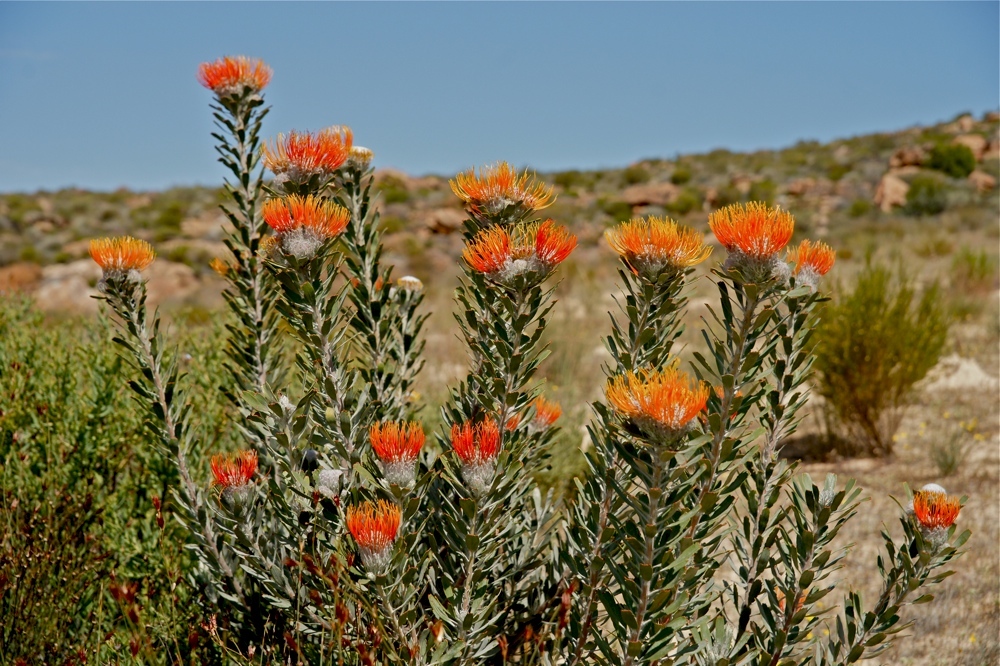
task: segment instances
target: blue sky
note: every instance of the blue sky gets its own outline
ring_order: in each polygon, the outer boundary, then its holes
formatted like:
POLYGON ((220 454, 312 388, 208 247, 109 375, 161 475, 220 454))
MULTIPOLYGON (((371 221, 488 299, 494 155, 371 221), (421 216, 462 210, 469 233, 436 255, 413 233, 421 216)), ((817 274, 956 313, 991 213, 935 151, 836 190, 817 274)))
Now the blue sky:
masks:
POLYGON ((0 191, 30 191, 63 187, 157 189, 174 185, 219 184, 225 174, 213 158, 209 94, 194 80, 198 63, 231 53, 263 57, 276 72, 265 96, 273 107, 263 133, 346 124, 354 128, 356 142, 374 149, 377 163, 415 173, 449 174, 466 167, 502 159, 543 170, 623 166, 635 160, 725 147, 735 150, 784 147, 804 138, 822 140, 945 120, 966 109, 977 114, 1000 106, 1000 3, 726 3, 196 3, 0 3, 0 191))

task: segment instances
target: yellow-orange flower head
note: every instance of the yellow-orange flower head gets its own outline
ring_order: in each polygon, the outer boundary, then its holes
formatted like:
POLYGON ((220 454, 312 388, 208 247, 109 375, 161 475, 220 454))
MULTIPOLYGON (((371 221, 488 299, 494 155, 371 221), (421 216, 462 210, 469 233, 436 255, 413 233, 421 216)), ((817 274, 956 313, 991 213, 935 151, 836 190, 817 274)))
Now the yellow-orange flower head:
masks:
POLYGON ((835 262, 836 252, 829 246, 822 242, 812 243, 808 240, 803 240, 798 247, 789 252, 789 258, 795 265, 793 273, 801 284, 809 285, 814 290, 818 284, 819 278, 828 273, 832 268, 835 262))
POLYGON ((712 248, 705 245, 703 235, 690 228, 680 226, 672 219, 651 216, 629 220, 616 228, 604 232, 608 243, 628 264, 638 274, 654 280, 664 271, 677 272, 702 262, 711 254, 712 248))
POLYGON ((615 410, 634 423, 647 434, 659 442, 668 444, 676 442, 693 424, 696 417, 705 409, 709 395, 709 387, 695 381, 677 368, 675 362, 663 370, 632 372, 610 379, 606 387, 607 400, 615 410))
POLYGON ((790 213, 779 208, 772 208, 761 202, 750 202, 746 204, 733 204, 712 213, 709 218, 709 226, 721 244, 730 252, 738 252, 758 260, 769 259, 781 251, 791 239, 794 229, 794 219, 790 213))
POLYGON ((467 245, 463 252, 463 258, 475 270, 502 284, 509 285, 519 276, 533 274, 543 278, 569 256, 578 240, 563 227, 550 220, 544 222, 518 225, 511 228, 504 226, 492 226, 478 233, 467 245))
POLYGON ((201 64, 198 69, 197 78, 202 85, 216 93, 220 97, 224 97, 243 94, 248 88, 253 93, 258 93, 267 86, 272 76, 272 70, 262 60, 239 56, 231 57, 227 56, 213 62, 206 62, 201 64))
POLYGON ((265 142, 261 149, 261 156, 264 166, 277 175, 276 181, 279 185, 286 181, 300 182, 316 175, 329 176, 338 170, 352 156, 353 134, 349 127, 333 126, 315 133, 291 131, 288 135, 281 134, 272 142, 265 142))
POLYGON ((942 492, 921 490, 914 493, 913 504, 913 513, 922 528, 931 531, 950 528, 956 521, 961 509, 961 500, 957 497, 948 495, 942 492))
POLYGON ((474 425, 470 422, 452 425, 451 434, 451 444, 462 465, 462 475, 471 490, 477 495, 485 494, 491 487, 495 471, 495 462, 500 449, 500 430, 496 421, 489 419, 474 425))
POLYGON ((391 552, 401 524, 401 511, 396 505, 384 500, 380 500, 376 503, 366 501, 361 504, 348 507, 346 513, 346 523, 348 530, 358 545, 362 560, 367 569, 375 573, 383 572, 391 560, 391 552))
POLYGON ((477 175, 474 168, 459 174, 450 181, 451 189, 467 206, 470 213, 478 220, 485 223, 507 223, 519 221, 532 211, 543 209, 551 204, 554 199, 553 188, 538 181, 527 171, 520 174, 505 161, 495 164, 482 167, 477 175))
POLYGON ((107 292, 110 283, 123 287, 126 282, 134 286, 141 282, 142 278, 139 272, 149 266, 155 258, 155 252, 148 242, 130 237, 122 237, 95 239, 90 241, 89 250, 91 257, 102 268, 102 278, 97 287, 102 293, 107 292))
POLYGON ((371 426, 369 433, 371 445, 380 462, 380 466, 387 481, 391 484, 401 486, 411 486, 415 479, 415 463, 420 450, 425 442, 425 436, 421 425, 416 422, 380 422, 371 426))
POLYGON ((222 487, 220 499, 225 507, 237 513, 241 512, 253 501, 254 491, 252 480, 258 469, 258 456, 255 450, 244 450, 232 455, 219 454, 211 457, 211 468, 214 479, 214 484, 222 487))
POLYGON ((263 204, 261 211, 265 222, 276 232, 285 253, 300 259, 311 258, 326 241, 340 234, 346 227, 350 220, 350 211, 332 202, 312 196, 291 195, 287 197, 270 199, 263 204))
POLYGON ((547 429, 553 425, 562 415, 562 409, 559 404, 548 400, 543 396, 538 396, 532 403, 535 413, 533 418, 529 426, 533 431, 542 431, 547 429))

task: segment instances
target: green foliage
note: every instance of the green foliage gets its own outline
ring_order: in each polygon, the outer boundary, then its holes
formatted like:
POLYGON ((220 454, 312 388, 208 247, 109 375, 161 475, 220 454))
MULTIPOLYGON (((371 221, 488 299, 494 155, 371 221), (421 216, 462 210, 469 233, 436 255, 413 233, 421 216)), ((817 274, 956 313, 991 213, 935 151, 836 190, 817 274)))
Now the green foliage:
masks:
POLYGON ((567 171, 558 172, 553 175, 553 182, 557 185, 565 189, 569 189, 581 187, 588 187, 591 183, 591 178, 587 175, 578 170, 569 170, 567 171))
POLYGON ((865 198, 860 198, 852 201, 848 209, 848 215, 853 218, 859 218, 864 216, 871 212, 873 205, 869 199, 865 198))
POLYGON ((893 438, 913 393, 914 386, 938 361, 943 351, 949 324, 942 296, 936 284, 931 285, 918 295, 906 275, 869 262, 859 275, 852 290, 839 293, 833 304, 824 309, 822 323, 819 328, 816 355, 820 394, 827 400, 827 406, 846 433, 849 449, 843 453, 882 456, 892 454, 893 438))
POLYGON ((983 250, 976 252, 968 248, 962 248, 958 254, 954 257, 951 268, 951 280, 953 289, 959 293, 982 293, 994 289, 1000 275, 1000 265, 995 255, 983 250))
POLYGON ((731 184, 718 188, 713 204, 715 208, 721 208, 742 201, 743 197, 739 190, 731 184))
POLYGON ((674 169, 670 177, 671 182, 676 185, 683 185, 689 182, 692 177, 692 170, 687 166, 679 163, 674 169))
POLYGON ((397 233, 404 230, 406 228, 407 224, 405 220, 401 218, 393 216, 384 216, 380 218, 380 229, 383 234, 388 235, 397 233))
POLYGON ((691 187, 683 189, 679 195, 671 202, 667 206, 667 210, 675 214, 682 216, 687 214, 692 211, 701 209, 703 204, 703 198, 701 193, 698 189, 691 187))
POLYGON ((601 210, 607 215, 611 217, 613 221, 618 222, 627 220, 632 217, 632 208, 630 204, 619 200, 605 199, 598 202, 601 210))
POLYGON ((976 167, 976 161, 975 156, 971 149, 966 145, 950 143, 942 143, 935 146, 930 153, 928 165, 932 169, 940 171, 952 178, 966 178, 976 167))
POLYGON ((650 178, 650 175, 648 171, 644 166, 637 164, 631 165, 622 171, 622 177, 624 182, 628 185, 638 184, 647 182, 650 178))
POLYGON ((394 176, 388 176, 379 184, 378 189, 383 199, 386 204, 399 203, 404 203, 410 200, 411 196, 404 182, 400 179, 394 176))
POLYGON ((957 472, 967 456, 969 450, 966 433, 961 430, 956 430, 946 437, 936 438, 931 442, 930 451, 930 457, 942 477, 950 476, 957 472))
POLYGON ((930 175, 916 175, 910 183, 910 187, 906 196, 906 204, 904 209, 908 214, 916 216, 936 215, 944 211, 947 206, 947 186, 941 179, 930 175))
POLYGON ((842 179, 846 175, 852 171, 852 165, 836 162, 827 167, 827 177, 832 181, 836 182, 842 179))
POLYGON ((750 201, 759 201, 769 204, 773 204, 777 191, 777 185, 770 178, 758 181, 754 181, 751 185, 747 198, 750 201))

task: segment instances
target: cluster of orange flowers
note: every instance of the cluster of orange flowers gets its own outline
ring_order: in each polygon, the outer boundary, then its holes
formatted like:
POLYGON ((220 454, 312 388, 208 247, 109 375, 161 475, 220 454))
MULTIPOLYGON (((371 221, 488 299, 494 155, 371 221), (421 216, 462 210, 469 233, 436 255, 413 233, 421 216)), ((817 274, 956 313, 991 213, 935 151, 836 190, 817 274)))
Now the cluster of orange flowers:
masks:
POLYGON ((106 278, 113 275, 123 275, 133 271, 143 270, 151 264, 155 258, 155 251, 148 242, 128 236, 96 239, 90 241, 89 252, 92 258, 102 270, 106 278))
POLYGON ((632 372, 610 379, 606 387, 606 397, 614 409, 634 423, 650 436, 665 444, 672 444, 689 429, 694 419, 705 409, 709 396, 709 388, 706 384, 697 382, 678 369, 675 361, 663 370, 632 372))
POLYGON ((501 162, 494 165, 489 165, 481 168, 478 174, 472 169, 457 175, 450 183, 452 190, 467 206, 471 214, 477 219, 486 223, 514 222, 523 219, 529 212, 540 210, 550 205, 554 199, 553 188, 537 181, 526 171, 520 174, 506 162, 501 162))
POLYGON ((401 486, 409 486, 414 482, 416 460, 425 441, 425 436, 421 425, 416 422, 383 422, 372 425, 369 431, 369 436, 372 448, 379 460, 386 479, 390 484, 401 486))
POLYGON ((199 67, 197 78, 202 85, 216 93, 220 98, 242 94, 246 91, 257 93, 264 89, 271 80, 272 70, 262 60, 248 58, 244 56, 222 58, 213 62, 202 63, 199 67))
POLYGON ((541 223, 525 224, 510 229, 504 226, 493 226, 478 233, 467 245, 463 252, 464 259, 475 270, 503 284, 509 284, 517 277, 528 274, 546 275, 556 266, 567 258, 576 246, 577 238, 550 219, 541 223))
POLYGON ((358 545, 362 560, 366 568, 374 572, 383 571, 391 559, 391 551, 398 535, 402 517, 399 507, 392 503, 384 500, 376 502, 366 501, 359 505, 348 507, 346 513, 346 527, 358 545))
POLYGON ((272 142, 265 142, 262 148, 261 156, 264 166, 279 176, 299 180, 315 175, 332 175, 351 158, 353 143, 353 134, 349 127, 334 126, 315 133, 290 132, 287 136, 281 134, 272 142))

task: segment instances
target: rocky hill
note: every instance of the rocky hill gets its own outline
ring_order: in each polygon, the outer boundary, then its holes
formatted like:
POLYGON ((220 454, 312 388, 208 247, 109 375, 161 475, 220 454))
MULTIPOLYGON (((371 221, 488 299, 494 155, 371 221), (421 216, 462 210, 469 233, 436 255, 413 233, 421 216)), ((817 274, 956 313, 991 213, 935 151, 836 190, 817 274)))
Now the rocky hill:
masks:
MULTIPOLYGON (((896 229, 908 219, 948 216, 977 227, 992 229, 998 222, 997 180, 1000 176, 1000 113, 990 113, 979 120, 965 113, 948 123, 820 143, 804 141, 786 149, 739 153, 721 150, 671 159, 647 159, 618 170, 557 172, 539 175, 556 186, 559 198, 546 214, 570 226, 580 239, 577 263, 602 253, 602 232, 615 221, 646 214, 667 215, 704 230, 709 211, 740 200, 764 200, 782 205, 795 213, 799 232, 826 238, 848 259, 858 230, 896 229)), ((169 305, 218 306, 222 283, 207 266, 212 257, 225 255, 225 224, 217 205, 226 199, 221 188, 194 187, 155 192, 120 191, 101 193, 76 190, 0 195, 0 290, 32 293, 41 307, 55 312, 88 312, 97 309, 91 295, 100 273, 86 254, 90 237, 129 233, 155 244, 161 258, 150 268, 151 301, 169 305)), ((382 170, 376 173, 388 259, 402 273, 412 273, 431 283, 454 273, 463 213, 444 176, 411 177, 398 171, 382 170)))

